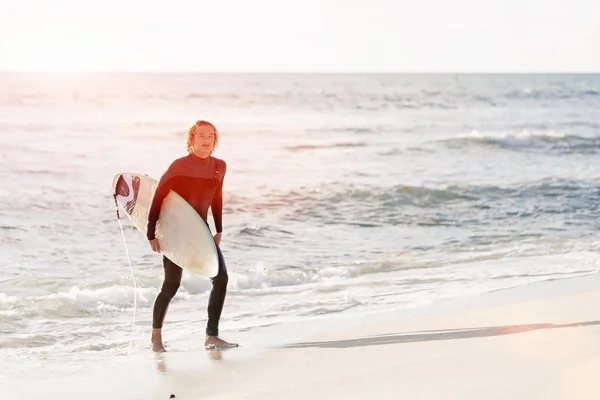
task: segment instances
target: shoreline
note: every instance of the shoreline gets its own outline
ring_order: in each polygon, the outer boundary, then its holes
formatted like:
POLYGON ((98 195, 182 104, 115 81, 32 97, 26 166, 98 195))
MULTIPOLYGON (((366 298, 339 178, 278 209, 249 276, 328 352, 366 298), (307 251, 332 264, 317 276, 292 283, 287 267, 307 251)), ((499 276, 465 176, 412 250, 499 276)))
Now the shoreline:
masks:
POLYGON ((241 348, 206 352, 199 343, 178 343, 172 351, 160 354, 144 353, 118 357, 99 357, 95 365, 88 362, 84 366, 65 363, 65 369, 52 371, 27 369, 23 379, 11 379, 5 388, 8 398, 42 399, 54 395, 64 399, 168 399, 172 393, 177 399, 296 398, 413 398, 426 399, 535 398, 554 399, 593 398, 578 390, 587 386, 600 396, 600 390, 593 387, 595 372, 600 363, 600 312, 592 305, 600 302, 600 274, 593 273, 584 276, 531 283, 492 292, 456 297, 417 307, 378 312, 364 316, 329 316, 302 323, 268 327, 246 332, 222 332, 225 339, 240 342, 241 348))

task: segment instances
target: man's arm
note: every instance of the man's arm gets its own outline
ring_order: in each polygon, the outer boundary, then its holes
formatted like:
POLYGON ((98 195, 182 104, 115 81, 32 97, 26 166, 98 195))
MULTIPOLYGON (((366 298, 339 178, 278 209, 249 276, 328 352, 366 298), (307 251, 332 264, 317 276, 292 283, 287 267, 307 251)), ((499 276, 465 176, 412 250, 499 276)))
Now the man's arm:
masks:
POLYGON ((222 191, 226 170, 226 165, 223 160, 221 168, 222 177, 216 189, 211 202, 211 209, 217 233, 221 233, 223 229, 222 228, 222 221, 223 199, 223 195, 222 191))
POLYGON ((153 198, 151 206, 149 211, 147 227, 147 239, 151 240, 155 239, 155 233, 156 225, 160 215, 161 206, 164 199, 167 196, 171 189, 172 179, 170 179, 164 182, 159 182, 153 198))
POLYGON ((216 230, 217 234, 222 232, 222 218, 223 200, 222 193, 223 181, 222 179, 216 190, 211 203, 211 208, 216 230))

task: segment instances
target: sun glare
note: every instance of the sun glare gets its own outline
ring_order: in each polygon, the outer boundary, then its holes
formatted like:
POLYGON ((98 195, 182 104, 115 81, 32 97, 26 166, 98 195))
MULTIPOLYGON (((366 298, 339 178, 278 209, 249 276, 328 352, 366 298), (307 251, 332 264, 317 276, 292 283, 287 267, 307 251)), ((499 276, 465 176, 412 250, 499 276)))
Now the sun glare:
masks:
POLYGON ((0 26, 0 34, 5 38, 14 38, 10 40, 4 40, 0 48, 7 57, 2 69, 7 70, 46 72, 64 72, 103 71, 109 69, 115 62, 115 50, 119 50, 118 43, 115 43, 115 34, 106 27, 93 26, 97 22, 86 20, 81 20, 65 15, 50 15, 26 17, 14 14, 7 25, 0 26))
POLYGON ((49 37, 42 41, 29 41, 30 44, 19 61, 20 70, 42 72, 67 72, 102 71, 107 68, 107 59, 102 57, 102 46, 94 46, 95 50, 85 49, 85 46, 76 38, 66 36, 56 35, 53 37, 49 37))

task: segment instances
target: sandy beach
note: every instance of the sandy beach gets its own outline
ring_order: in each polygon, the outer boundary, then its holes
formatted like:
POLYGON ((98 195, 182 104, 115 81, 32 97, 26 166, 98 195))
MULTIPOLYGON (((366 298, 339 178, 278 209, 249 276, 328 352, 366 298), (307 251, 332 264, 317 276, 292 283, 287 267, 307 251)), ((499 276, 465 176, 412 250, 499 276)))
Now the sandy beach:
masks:
POLYGON ((280 326, 246 334, 242 332, 227 338, 240 341, 244 347, 222 352, 205 352, 198 343, 173 343, 171 351, 162 355, 140 354, 98 361, 93 369, 81 370, 65 361, 53 361, 54 367, 39 371, 23 369, 21 378, 11 379, 3 384, 6 399, 168 399, 172 394, 178 399, 302 399, 310 398, 385 399, 592 399, 600 397, 600 390, 594 383, 600 364, 600 319, 596 304, 600 304, 600 276, 594 274, 583 277, 536 283, 491 293, 450 299, 427 306, 361 317, 328 318, 301 325, 280 326))

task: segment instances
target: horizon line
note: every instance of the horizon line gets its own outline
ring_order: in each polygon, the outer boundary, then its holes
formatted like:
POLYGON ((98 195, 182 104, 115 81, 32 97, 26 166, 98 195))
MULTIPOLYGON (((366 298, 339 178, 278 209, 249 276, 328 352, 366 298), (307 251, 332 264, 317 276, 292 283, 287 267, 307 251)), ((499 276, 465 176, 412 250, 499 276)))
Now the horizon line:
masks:
POLYGON ((230 74, 249 75, 253 74, 257 75, 276 74, 289 75, 293 74, 298 75, 350 75, 354 74, 359 75, 382 75, 386 74, 425 75, 460 75, 471 74, 475 75, 496 74, 508 74, 512 75, 523 74, 553 75, 558 74, 600 74, 600 70, 594 71, 561 70, 553 71, 475 71, 412 71, 408 70, 404 71, 311 71, 270 71, 266 70, 262 71, 233 71, 171 70, 43 70, 25 69, 21 70, 11 69, 0 69, 0 73, 4 74, 9 73, 61 74, 230 74))

